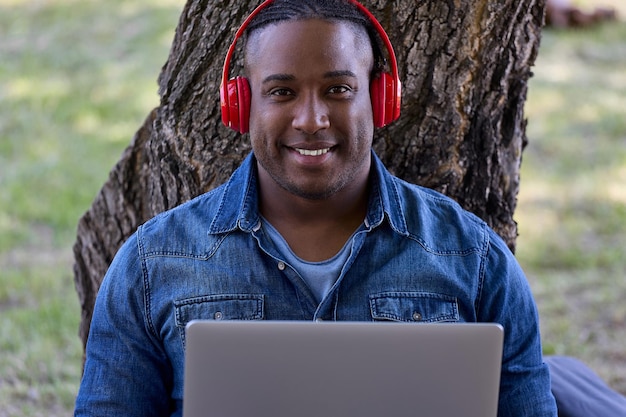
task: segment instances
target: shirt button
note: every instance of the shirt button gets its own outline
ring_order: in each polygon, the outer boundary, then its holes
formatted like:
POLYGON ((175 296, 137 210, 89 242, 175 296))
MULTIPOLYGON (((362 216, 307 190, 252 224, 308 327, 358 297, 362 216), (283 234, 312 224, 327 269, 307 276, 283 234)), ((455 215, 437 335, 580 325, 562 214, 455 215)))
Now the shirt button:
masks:
POLYGON ((412 317, 414 321, 421 321, 422 319, 422 314, 418 312, 414 312, 412 317))
POLYGON ((222 320, 223 318, 223 313, 218 311, 214 315, 214 319, 217 320, 222 320))
POLYGON ((280 261, 279 261, 277 266, 280 271, 283 271, 284 270, 286 266, 284 262, 280 261))

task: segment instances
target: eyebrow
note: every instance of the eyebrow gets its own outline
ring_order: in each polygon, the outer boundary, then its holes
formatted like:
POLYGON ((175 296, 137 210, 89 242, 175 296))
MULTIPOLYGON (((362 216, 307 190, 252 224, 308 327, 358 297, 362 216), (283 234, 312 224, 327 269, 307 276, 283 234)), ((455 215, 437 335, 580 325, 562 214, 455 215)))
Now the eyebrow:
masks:
POLYGON ((346 77, 357 78, 356 74, 353 72, 349 70, 340 70, 336 71, 331 71, 324 74, 324 78, 335 78, 346 77))
POLYGON ((289 74, 279 73, 278 74, 274 74, 270 75, 263 79, 262 83, 264 84, 269 82, 276 81, 291 81, 295 80, 295 76, 289 74))
MULTIPOLYGON (((284 73, 278 73, 276 74, 272 74, 263 79, 262 84, 274 81, 293 81, 297 78, 293 75, 284 73)), ((346 77, 357 78, 356 74, 349 70, 339 70, 335 71, 331 71, 324 73, 323 77, 327 79, 334 78, 346 77)))

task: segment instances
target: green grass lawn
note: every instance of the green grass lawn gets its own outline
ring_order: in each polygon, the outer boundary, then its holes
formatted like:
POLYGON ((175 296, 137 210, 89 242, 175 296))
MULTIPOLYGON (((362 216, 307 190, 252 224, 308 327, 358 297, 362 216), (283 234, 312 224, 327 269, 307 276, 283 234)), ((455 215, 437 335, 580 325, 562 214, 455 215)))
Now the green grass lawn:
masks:
MULTIPOLYGON (((536 295, 542 318, 544 349, 547 353, 572 355, 583 359, 615 388, 626 394, 626 305, 623 301, 626 297, 626 24, 622 22, 592 29, 567 31, 545 31, 526 108, 529 121, 527 133, 531 142, 523 156, 521 189, 516 217, 519 224, 518 259, 526 270, 536 295)), ((622 4, 621 16, 626 17, 622 4)))
POLYGON ((111 169, 150 110, 158 105, 157 76, 166 59, 183 3, 177 0, 110 0, 106 1, 82 0, 30 1, 0 0, 0 353, 0 416, 58 416, 71 414, 80 376, 82 348, 77 335, 80 311, 73 283, 71 250, 79 217, 87 210, 111 169))
MULTIPOLYGON (((81 371, 81 347, 77 332, 80 312, 73 284, 71 249, 78 221, 106 179, 108 173, 150 110, 158 104, 156 79, 166 58, 183 3, 178 0, 56 0, 46 1, 0 0, 0 353, 0 416, 58 416, 71 414, 81 371)), ((516 217, 520 226, 518 256, 529 277, 540 308, 546 353, 570 354, 585 360, 615 387, 626 393, 626 354, 620 342, 626 340, 626 259, 626 54, 626 25, 622 23, 583 31, 546 31, 527 102, 529 146, 524 155, 521 193, 516 217)))

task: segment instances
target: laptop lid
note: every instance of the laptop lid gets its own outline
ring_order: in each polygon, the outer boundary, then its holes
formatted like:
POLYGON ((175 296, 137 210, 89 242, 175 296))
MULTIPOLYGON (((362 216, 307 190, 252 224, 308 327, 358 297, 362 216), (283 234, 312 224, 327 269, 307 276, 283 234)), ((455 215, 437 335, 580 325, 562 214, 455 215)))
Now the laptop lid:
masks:
POLYGON ((194 321, 187 324, 183 417, 364 417, 399 416, 444 417, 496 417, 502 356, 503 328, 496 324, 457 323, 416 325, 403 323, 271 321, 194 321))

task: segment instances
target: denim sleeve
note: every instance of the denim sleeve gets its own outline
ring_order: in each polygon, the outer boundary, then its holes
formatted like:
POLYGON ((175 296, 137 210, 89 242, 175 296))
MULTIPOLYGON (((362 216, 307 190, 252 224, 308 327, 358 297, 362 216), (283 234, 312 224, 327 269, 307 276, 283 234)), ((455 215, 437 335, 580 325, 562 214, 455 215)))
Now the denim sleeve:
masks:
POLYGON ((106 275, 97 297, 86 350, 86 359, 84 373, 75 405, 75 416, 169 416, 174 408, 170 399, 172 375, 171 366, 158 339, 149 329, 149 325, 146 321, 142 272, 138 255, 136 236, 133 236, 125 243, 116 256, 106 275))
POLYGON ((491 233, 489 249, 485 260, 484 279, 478 309, 479 321, 497 322, 503 325, 505 331, 498 415, 502 417, 536 417, 557 416, 556 402, 551 392, 549 371, 547 365, 543 362, 537 309, 529 286, 523 271, 506 245, 495 233, 491 233))

